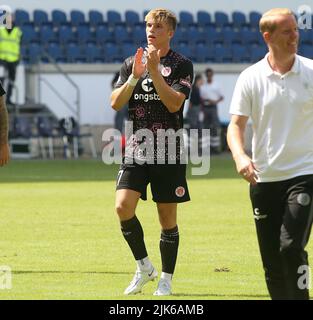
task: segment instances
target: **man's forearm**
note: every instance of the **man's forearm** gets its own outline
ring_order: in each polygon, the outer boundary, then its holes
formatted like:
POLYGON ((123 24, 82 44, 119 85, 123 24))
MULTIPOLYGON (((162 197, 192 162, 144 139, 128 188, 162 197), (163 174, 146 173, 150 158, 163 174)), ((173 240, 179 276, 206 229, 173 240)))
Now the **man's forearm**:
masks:
POLYGON ((7 109, 5 103, 4 96, 0 97, 0 143, 1 145, 9 143, 8 142, 8 131, 9 127, 8 122, 8 114, 7 109))
POLYGON ((176 91, 169 86, 164 79, 160 73, 157 73, 153 75, 150 74, 153 81, 154 86, 162 102, 171 113, 179 111, 184 100, 181 95, 181 94, 176 91))
POLYGON ((119 88, 114 90, 111 95, 111 105, 113 109, 117 111, 121 109, 125 104, 127 104, 130 99, 134 89, 134 86, 130 86, 127 82, 125 83, 124 83, 122 87, 119 88))
POLYGON ((241 127, 235 123, 230 123, 227 133, 227 140, 228 144, 233 156, 233 158, 235 158, 239 155, 245 154, 244 145, 244 128, 241 127))

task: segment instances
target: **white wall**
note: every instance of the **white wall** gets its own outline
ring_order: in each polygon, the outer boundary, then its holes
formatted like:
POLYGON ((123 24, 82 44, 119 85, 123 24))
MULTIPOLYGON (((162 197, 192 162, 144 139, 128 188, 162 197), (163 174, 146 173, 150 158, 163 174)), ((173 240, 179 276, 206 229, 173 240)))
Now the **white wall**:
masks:
POLYGON ((288 7, 296 11, 299 6, 305 4, 311 5, 309 1, 297 0, 265 0, 261 1, 241 0, 232 1, 230 0, 221 0, 217 1, 207 0, 160 0, 156 1, 138 0, 122 0, 112 2, 108 0, 65 0, 44 0, 10 0, 2 2, 9 4, 13 9, 22 8, 29 10, 40 9, 44 9, 48 11, 59 8, 68 12, 72 9, 76 8, 86 12, 91 9, 97 9, 103 11, 110 9, 114 9, 122 12, 128 9, 133 9, 139 12, 143 12, 144 10, 159 7, 164 7, 176 12, 183 10, 187 10, 194 13, 201 9, 213 12, 218 10, 222 10, 226 12, 231 12, 235 10, 239 10, 245 12, 256 10, 262 12, 274 7, 288 7))
MULTIPOLYGON (((78 84, 81 89, 81 124, 113 124, 115 112, 110 106, 111 82, 114 74, 105 74, 101 75, 97 74, 69 74, 72 79, 78 84)), ((232 94, 238 74, 215 74, 215 80, 219 85, 223 94, 225 97, 224 101, 219 104, 219 114, 221 121, 229 121, 229 116, 228 111, 232 94)), ((46 103, 55 114, 60 118, 73 115, 46 85, 42 84, 41 102, 46 103)), ((64 97, 68 101, 73 105, 76 98, 75 91, 62 76, 58 75, 47 74, 41 76, 50 82, 64 97)), ((187 101, 185 110, 186 112, 188 103, 187 101)))

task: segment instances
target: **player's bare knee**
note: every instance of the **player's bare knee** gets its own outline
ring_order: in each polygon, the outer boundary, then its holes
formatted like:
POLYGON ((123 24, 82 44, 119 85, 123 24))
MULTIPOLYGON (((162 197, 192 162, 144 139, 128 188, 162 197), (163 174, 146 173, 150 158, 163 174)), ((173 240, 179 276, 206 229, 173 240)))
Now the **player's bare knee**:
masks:
POLYGON ((131 218, 134 214, 133 209, 127 202, 128 201, 121 201, 116 203, 115 210, 117 214, 120 218, 122 220, 127 220, 127 218, 131 218))

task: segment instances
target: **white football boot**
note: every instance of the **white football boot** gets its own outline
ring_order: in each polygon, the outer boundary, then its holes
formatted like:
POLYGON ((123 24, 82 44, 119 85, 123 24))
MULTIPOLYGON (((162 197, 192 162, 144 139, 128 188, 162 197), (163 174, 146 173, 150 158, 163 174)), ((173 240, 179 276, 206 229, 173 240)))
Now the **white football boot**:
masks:
POLYGON ((133 295, 141 292, 142 289, 144 285, 150 281, 154 281, 157 278, 158 274, 155 268, 154 267, 149 271, 140 271, 138 268, 129 286, 125 289, 124 294, 127 295, 133 295))
POLYGON ((168 296, 172 294, 171 291, 171 282, 165 279, 163 279, 161 278, 158 284, 157 290, 154 292, 154 296, 168 296))

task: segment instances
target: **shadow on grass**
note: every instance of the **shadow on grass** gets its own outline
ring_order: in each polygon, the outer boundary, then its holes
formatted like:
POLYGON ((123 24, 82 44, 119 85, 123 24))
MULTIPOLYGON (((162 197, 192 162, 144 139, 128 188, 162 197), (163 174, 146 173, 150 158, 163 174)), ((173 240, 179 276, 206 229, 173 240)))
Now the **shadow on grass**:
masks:
POLYGON ((12 271, 12 273, 16 275, 23 274, 107 274, 111 275, 134 274, 131 272, 122 272, 104 271, 55 271, 57 270, 51 271, 44 271, 36 270, 38 271, 28 270, 24 270, 26 271, 20 270, 22 271, 12 271))
POLYGON ((227 297, 246 298, 257 298, 255 299, 262 298, 270 298, 269 295, 255 294, 250 294, 252 295, 246 294, 213 294, 215 293, 200 294, 194 293, 194 294, 176 293, 178 294, 173 294, 173 296, 178 297, 200 297, 198 298, 204 297, 202 298, 209 297, 219 297, 223 298, 227 297))
MULTIPOLYGON (((0 183, 12 183, 23 182, 27 183, 44 182, 56 182, 103 181, 115 181, 120 166, 115 164, 107 165, 100 160, 50 160, 46 161, 42 160, 19 160, 11 161, 10 164, 0 169, 0 183)), ((238 175, 236 174, 233 162, 229 154, 224 154, 211 157, 209 174, 196 176, 191 174, 192 163, 188 166, 187 175, 188 179, 217 179, 238 178, 238 175)))

